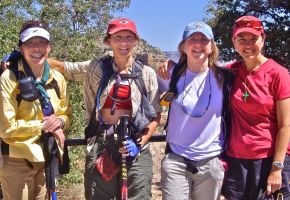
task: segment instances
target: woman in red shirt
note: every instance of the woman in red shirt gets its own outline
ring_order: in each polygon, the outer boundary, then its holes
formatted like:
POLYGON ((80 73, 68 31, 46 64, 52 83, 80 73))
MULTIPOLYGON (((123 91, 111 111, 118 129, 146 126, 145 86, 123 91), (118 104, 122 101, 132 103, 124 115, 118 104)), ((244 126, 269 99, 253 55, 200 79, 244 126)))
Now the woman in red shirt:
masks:
POLYGON ((262 50, 265 42, 265 35, 263 26, 260 20, 253 16, 244 16, 236 20, 233 29, 232 41, 235 49, 242 58, 242 61, 233 63, 228 67, 233 69, 235 74, 235 80, 232 86, 231 101, 232 125, 229 143, 227 151, 229 166, 224 183, 225 195, 227 199, 256 200, 265 190, 268 195, 272 194, 276 196, 283 193, 285 199, 290 199, 289 188, 289 180, 288 176, 290 168, 290 159, 287 153, 290 129, 290 78, 287 69, 262 54, 262 50))

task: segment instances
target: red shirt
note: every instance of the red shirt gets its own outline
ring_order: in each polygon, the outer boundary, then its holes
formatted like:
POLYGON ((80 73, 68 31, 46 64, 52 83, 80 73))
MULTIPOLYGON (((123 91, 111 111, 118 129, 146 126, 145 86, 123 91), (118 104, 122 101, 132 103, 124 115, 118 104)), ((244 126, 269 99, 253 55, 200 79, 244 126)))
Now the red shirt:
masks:
MULTIPOLYGON (((235 75, 235 80, 232 87, 231 96, 232 125, 229 145, 227 150, 227 154, 232 157, 247 159, 258 159, 274 156, 275 140, 278 129, 276 111, 276 101, 290 97, 290 77, 286 68, 283 67, 271 59, 269 59, 255 71, 249 72, 246 69, 243 62, 237 62, 227 66, 230 68, 236 68, 235 75), (244 94, 246 90, 249 95, 245 103, 243 94, 244 94)), ((288 145, 288 154, 290 149, 288 145)))

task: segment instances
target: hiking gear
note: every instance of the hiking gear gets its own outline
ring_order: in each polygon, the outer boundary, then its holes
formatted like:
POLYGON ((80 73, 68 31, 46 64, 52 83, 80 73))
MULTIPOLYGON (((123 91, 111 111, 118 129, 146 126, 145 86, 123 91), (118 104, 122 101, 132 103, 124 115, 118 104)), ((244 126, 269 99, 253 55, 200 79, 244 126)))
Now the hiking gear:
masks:
MULTIPOLYGON (((118 74, 114 72, 113 67, 113 58, 110 56, 107 56, 100 59, 103 63, 102 67, 103 75, 100 84, 98 88, 95 102, 95 106, 91 115, 89 123, 85 131, 85 137, 90 138, 95 135, 99 134, 101 132, 96 132, 97 130, 101 131, 103 129, 108 129, 110 125, 105 123, 102 118, 101 110, 100 105, 100 97, 102 93, 108 84, 108 83, 111 78, 115 78, 118 86, 118 81, 123 80, 133 79, 135 82, 142 96, 141 102, 141 106, 139 107, 135 117, 129 122, 130 128, 129 135, 133 137, 136 141, 140 137, 141 133, 146 126, 157 116, 155 111, 153 107, 150 103, 147 97, 147 92, 144 81, 142 77, 142 73, 143 65, 140 61, 136 60, 133 65, 132 74, 118 74), (98 113, 99 119, 97 122, 95 118, 96 114, 96 110, 98 113)), ((114 113, 114 107, 113 105, 111 112, 114 113)), ((113 91, 117 91, 117 87, 113 91)))
MULTIPOLYGON (((128 198, 128 190, 127 181, 128 173, 127 164, 127 160, 125 155, 122 155, 121 164, 121 191, 120 200, 127 200, 128 198)), ((121 141, 126 141, 126 148, 127 146, 128 135, 129 117, 131 116, 129 116, 125 115, 127 116, 122 116, 120 119, 120 137, 121 141)))
POLYGON ((110 156, 110 155, 107 149, 104 149, 103 151, 98 154, 98 157, 95 162, 95 167, 98 172, 99 172, 103 179, 107 182, 111 180, 118 172, 120 168, 119 164, 115 163, 110 156))
POLYGON ((125 145, 127 150, 129 154, 129 156, 134 157, 141 151, 141 146, 131 139, 126 139, 126 145, 125 145))
MULTIPOLYGON (((46 106, 48 106, 49 95, 47 94, 46 90, 50 88, 54 89, 59 99, 60 99, 60 90, 58 85, 55 79, 52 79, 51 83, 45 84, 49 77, 49 72, 50 68, 47 62, 45 62, 45 67, 43 75, 41 81, 35 81, 35 85, 36 86, 31 86, 32 92, 36 93, 35 88, 33 87, 36 87, 44 100, 46 106)), ((9 68, 13 72, 15 76, 17 81, 19 81, 28 77, 34 78, 32 79, 35 80, 35 77, 32 72, 30 68, 26 62, 21 54, 17 54, 19 55, 15 57, 12 57, 11 64, 9 68), (18 65, 18 64, 20 60, 22 60, 23 66, 24 71, 20 71, 18 65)), ((22 100, 25 100, 22 95, 20 89, 20 94, 17 94, 16 98, 19 106, 22 100)), ((35 98, 36 94, 30 95, 27 94, 28 90, 26 88, 26 92, 27 91, 25 96, 30 96, 34 98, 35 98)), ((27 101, 30 99, 26 99, 27 101)))

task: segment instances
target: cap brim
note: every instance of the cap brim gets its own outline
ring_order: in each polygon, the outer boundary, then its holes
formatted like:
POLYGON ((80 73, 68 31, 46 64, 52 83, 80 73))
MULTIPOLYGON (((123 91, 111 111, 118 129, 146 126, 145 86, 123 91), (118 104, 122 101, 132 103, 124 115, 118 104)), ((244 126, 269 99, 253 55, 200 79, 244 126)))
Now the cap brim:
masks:
POLYGON ((244 32, 248 32, 253 34, 257 36, 261 36, 262 32, 260 31, 255 30, 252 28, 246 27, 244 28, 240 28, 236 31, 234 33, 232 37, 234 38, 235 37, 239 34, 244 32))
POLYGON ((196 29, 194 30, 189 31, 185 34, 187 35, 184 35, 183 40, 185 40, 191 36, 193 34, 199 32, 203 34, 205 36, 206 36, 207 39, 212 40, 213 38, 213 37, 207 30, 203 29, 196 29))
POLYGON ((25 38, 20 41, 23 42, 23 43, 34 37, 40 37, 46 39, 49 43, 50 41, 50 39, 46 37, 38 35, 32 35, 34 36, 30 36, 25 38))
POLYGON ((50 35, 48 31, 42 28, 36 27, 32 27, 34 28, 29 28, 22 32, 19 37, 20 41, 24 43, 25 42, 34 37, 41 37, 49 41, 50 41, 50 35))
POLYGON ((110 35, 120 31, 127 30, 132 32, 138 36, 138 35, 135 30, 127 27, 118 27, 116 28, 115 28, 109 32, 110 35))

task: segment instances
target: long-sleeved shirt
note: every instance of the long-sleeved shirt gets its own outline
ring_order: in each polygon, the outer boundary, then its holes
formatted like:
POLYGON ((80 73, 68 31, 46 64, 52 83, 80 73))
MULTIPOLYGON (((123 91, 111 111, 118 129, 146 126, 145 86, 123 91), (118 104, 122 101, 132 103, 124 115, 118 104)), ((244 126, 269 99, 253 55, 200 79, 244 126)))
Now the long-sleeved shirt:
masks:
MULTIPOLYGON (((0 138, 9 145, 9 156, 15 158, 23 158, 33 162, 40 162, 44 161, 42 149, 39 140, 42 129, 42 122, 43 116, 39 100, 37 100, 30 102, 22 100, 18 105, 16 98, 19 93, 18 82, 14 74, 11 70, 7 70, 1 75, 0 82, 0 138)), ((58 85, 60 92, 60 98, 58 97, 54 88, 46 89, 55 113, 58 117, 62 118, 65 124, 64 129, 68 128, 70 124, 70 119, 71 112, 69 104, 69 99, 66 82, 62 74, 50 68, 50 77, 46 84, 49 84, 54 78, 58 85)), ((23 67, 19 65, 19 70, 23 71, 23 67)))

